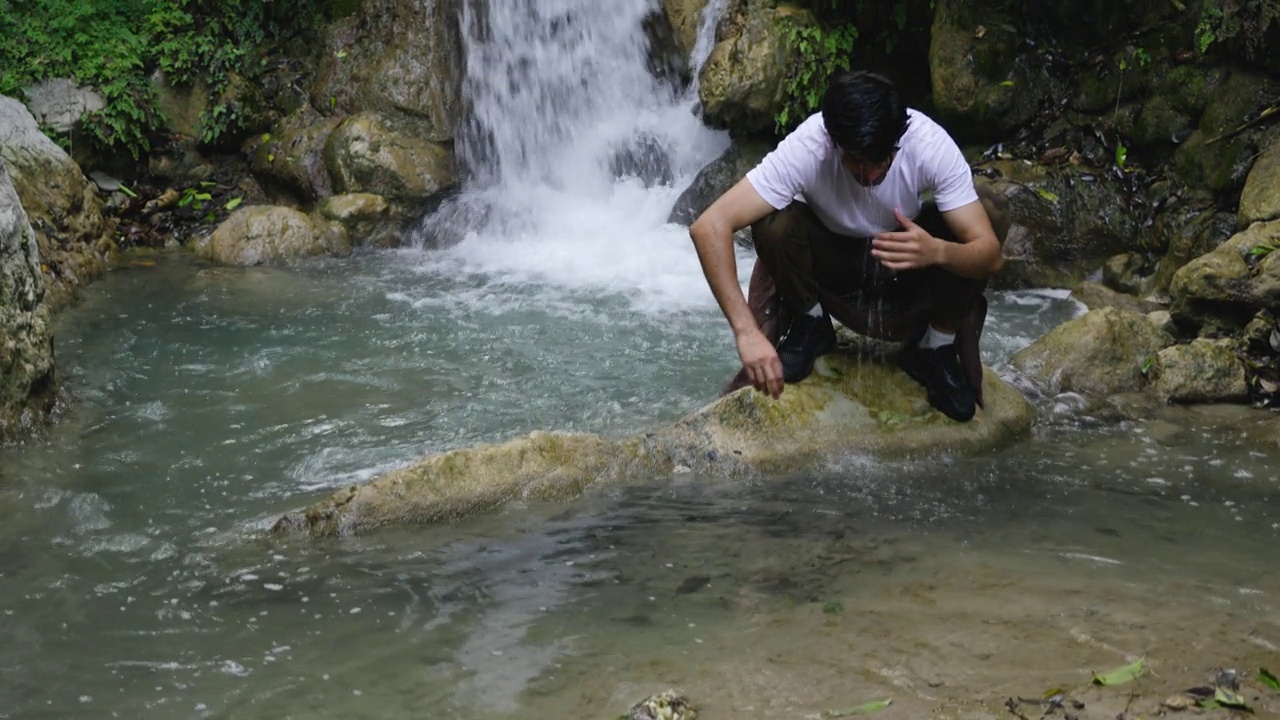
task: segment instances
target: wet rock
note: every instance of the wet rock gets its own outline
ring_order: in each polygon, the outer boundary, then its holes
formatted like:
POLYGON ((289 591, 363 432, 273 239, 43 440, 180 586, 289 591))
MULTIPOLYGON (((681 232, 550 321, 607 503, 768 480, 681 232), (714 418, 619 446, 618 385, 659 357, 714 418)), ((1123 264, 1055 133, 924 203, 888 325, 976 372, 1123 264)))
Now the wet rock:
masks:
POLYGON ((45 295, 38 244, 4 162, 0 162, 0 442, 16 440, 42 421, 51 410, 56 396, 56 379, 53 338, 45 295))
POLYGON ((642 133, 616 152, 610 160, 610 168, 614 177, 636 177, 647 187, 672 184, 673 178, 672 161, 670 151, 661 138, 649 133, 642 133))
POLYGON ((371 193, 381 195, 392 201, 423 200, 453 187, 459 181, 454 173, 452 152, 440 144, 423 139, 423 134, 411 123, 391 119, 375 113, 360 113, 341 122, 328 137, 324 150, 325 164, 336 193, 371 193))
POLYGON ((1175 152, 1175 162, 1178 174, 1190 184, 1212 191, 1216 194, 1230 196, 1239 192, 1255 158, 1276 134, 1274 129, 1259 128, 1234 135, 1229 135, 1268 104, 1278 94, 1274 81, 1242 70, 1234 70, 1212 95, 1198 124, 1198 128, 1175 152))
POLYGON ((350 251, 349 245, 339 236, 299 211, 284 207, 266 206, 250 206, 240 208, 218 226, 207 240, 195 249, 199 255, 215 262, 226 265, 247 266, 284 263, 290 260, 324 254, 343 255, 350 251))
POLYGON ((1112 307, 1125 311, 1144 315, 1158 310, 1162 307, 1157 303, 1113 290, 1097 282, 1085 281, 1076 286, 1071 293, 1071 298, 1080 302, 1090 309, 1095 310, 1107 307, 1112 307))
POLYGON ((1040 73, 1016 56, 1022 38, 996 7, 974 8, 972 3, 953 0, 939 0, 930 37, 929 62, 934 104, 939 119, 953 131, 967 138, 990 140, 1001 138, 1034 118, 1044 103, 1062 95, 1061 83, 1040 73))
POLYGON ((1011 358, 1011 367, 1028 377, 1050 394, 1075 392, 1098 396, 1141 390, 1145 384, 1143 366, 1163 348, 1171 344, 1173 339, 1157 328, 1143 315, 1110 307, 1092 311, 1059 326, 1011 358))
POLYGON ((708 4, 708 0, 662 0, 662 10, 674 31, 681 48, 687 56, 694 48, 703 10, 708 4))
MULTIPOLYGON (((735 184, 744 178, 747 172, 757 165, 773 147, 772 143, 749 140, 738 140, 720 157, 703 168, 676 201, 667 221, 686 226, 691 225, 707 207, 735 184)), ((750 244, 750 228, 739 231, 735 238, 741 244, 750 244)))
POLYGON ((1246 400, 1248 396, 1245 367, 1237 355, 1234 341, 1197 338, 1189 343, 1166 348, 1158 353, 1151 371, 1153 391, 1169 402, 1188 403, 1235 402, 1246 400))
POLYGON ((1164 254, 1157 263, 1156 268, 1148 283, 1150 292, 1163 294, 1167 293, 1175 273, 1189 262, 1211 251, 1230 238, 1235 231, 1236 218, 1232 214, 1209 209, 1196 212, 1179 228, 1175 231, 1164 254))
POLYGON ((188 139, 198 139, 201 134, 200 118, 203 113, 207 111, 209 103, 207 86, 198 81, 191 84, 174 85, 162 70, 157 69, 149 79, 156 107, 162 111, 165 130, 173 135, 188 139))
POLYGON ((708 122, 722 126, 730 126, 743 133, 770 131, 775 127, 775 118, 785 104, 789 69, 799 65, 799 52, 786 26, 813 26, 817 22, 809 11, 783 5, 775 7, 761 0, 748 0, 740 32, 717 43, 700 73, 699 86, 700 99, 708 122))
POLYGON ((41 132, 35 120, 22 104, 10 98, 0 96, 0 156, 7 165, 11 182, 22 203, 38 244, 50 312, 55 312, 73 299, 81 286, 104 272, 108 261, 117 251, 113 238, 114 224, 103 217, 103 203, 95 186, 71 157, 41 132))
POLYGON ((688 86, 692 78, 691 70, 689 64, 690 50, 683 47, 679 38, 667 15, 662 12, 655 10, 645 17, 642 24, 648 45, 646 56, 648 69, 651 75, 664 82, 673 89, 682 90, 688 86))
POLYGON ((358 11, 346 15, 327 25, 315 57, 307 66, 314 69, 306 93, 315 108, 325 114, 368 111, 390 116, 404 115, 417 121, 416 136, 428 142, 449 142, 462 121, 462 101, 463 55, 459 22, 462 0, 440 0, 425 4, 416 0, 358 0, 358 11))
POLYGON ((1280 307, 1280 254, 1270 251, 1278 245, 1276 238, 1280 233, 1280 221, 1256 223, 1233 237, 1211 252, 1192 261, 1175 273, 1170 286, 1171 312, 1179 325, 1201 329, 1201 334, 1212 332, 1235 332, 1249 322, 1259 309, 1280 307))
POLYGON ((247 147, 250 168, 263 187, 275 194, 304 203, 312 203, 333 193, 332 183, 325 165, 325 147, 330 135, 339 123, 340 119, 323 117, 306 105, 278 123, 268 132, 251 139, 247 147))
POLYGON ((1145 295, 1150 290, 1152 283, 1146 258, 1138 253, 1120 253, 1107 259, 1102 268, 1103 280, 1106 286, 1130 295, 1145 295))
POLYGON ((1028 432, 1032 413, 1023 396, 988 370, 983 381, 986 405, 970 423, 955 423, 929 407, 922 388, 893 366, 842 352, 820 357, 813 376, 790 387, 775 401, 749 388, 727 395, 667 426, 617 441, 590 435, 539 432, 501 444, 477 446, 429 456, 410 466, 339 492, 301 512, 286 516, 275 525, 278 532, 305 530, 316 536, 358 532, 393 523, 426 523, 446 521, 492 509, 513 498, 565 499, 577 496, 590 484, 643 481, 675 472, 737 477, 762 473, 795 472, 845 454, 865 452, 893 455, 944 452, 974 453, 1001 447, 1028 432))
POLYGON ((1247 177, 1241 196, 1237 218, 1239 227, 1244 228, 1255 222, 1280 219, 1280 140, 1272 142, 1254 163, 1247 177))
POLYGON ((1005 245, 1005 267, 992 281, 999 287, 1019 287, 1072 286, 1083 280, 1112 255, 1133 249, 1138 243, 1140 223, 1135 210, 1116 189, 1079 167, 1050 167, 1018 161, 995 161, 981 165, 981 170, 996 175, 994 179, 978 178, 1009 198, 1013 225, 1005 245))
POLYGON ((350 244, 356 246, 369 245, 389 247, 397 244, 398 235, 392 221, 389 203, 381 196, 357 193, 331 196, 322 201, 314 212, 321 220, 336 226, 336 230, 346 238, 350 244))

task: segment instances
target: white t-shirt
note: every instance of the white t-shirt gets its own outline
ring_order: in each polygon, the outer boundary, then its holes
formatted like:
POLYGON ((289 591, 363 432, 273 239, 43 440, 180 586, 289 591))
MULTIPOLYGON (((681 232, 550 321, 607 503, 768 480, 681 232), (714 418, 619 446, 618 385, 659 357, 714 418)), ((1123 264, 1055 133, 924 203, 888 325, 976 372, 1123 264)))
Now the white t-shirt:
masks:
POLYGON ((773 208, 781 210, 795 200, 806 202, 822 222, 835 233, 863 238, 898 228, 893 209, 898 208, 907 218, 914 219, 920 211, 924 194, 931 191, 939 209, 945 212, 978 200, 969 166, 955 142, 940 125, 922 113, 908 108, 909 126, 899 142, 899 149, 883 181, 872 187, 863 186, 840 164, 840 154, 827 132, 821 114, 816 112, 791 133, 746 176, 753 187, 773 208))

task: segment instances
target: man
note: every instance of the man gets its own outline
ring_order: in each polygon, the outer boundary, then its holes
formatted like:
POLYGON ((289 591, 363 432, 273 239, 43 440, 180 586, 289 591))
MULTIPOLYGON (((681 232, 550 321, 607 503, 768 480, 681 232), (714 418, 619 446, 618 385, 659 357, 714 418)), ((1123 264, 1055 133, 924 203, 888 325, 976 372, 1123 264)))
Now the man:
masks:
POLYGON ((705 277, 732 329, 743 368, 728 390, 749 384, 777 399, 785 386, 809 376, 816 357, 836 347, 831 316, 852 329, 874 337, 908 342, 898 362, 915 380, 925 386, 930 404, 958 422, 970 420, 981 401, 981 363, 976 346, 987 308, 982 294, 988 277, 1001 267, 1001 244, 1008 227, 1007 199, 984 189, 981 198, 967 163, 952 138, 929 117, 905 107, 892 81, 870 72, 845 72, 831 79, 819 112, 808 118, 738 183, 718 199, 689 228, 705 277), (738 285, 731 234, 750 225, 758 258, 749 287, 750 305, 738 285))

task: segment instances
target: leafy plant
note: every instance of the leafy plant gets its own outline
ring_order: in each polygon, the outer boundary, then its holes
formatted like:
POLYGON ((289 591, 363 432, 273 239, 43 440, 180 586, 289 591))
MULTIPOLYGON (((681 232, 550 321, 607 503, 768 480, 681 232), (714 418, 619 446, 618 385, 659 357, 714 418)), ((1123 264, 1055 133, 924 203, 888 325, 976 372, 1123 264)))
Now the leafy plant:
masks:
POLYGON ((859 35, 857 28, 850 23, 830 28, 793 22, 785 24, 785 36, 800 56, 794 72, 787 80, 785 104, 775 119, 780 130, 789 130, 819 107, 829 79, 836 72, 849 69, 852 50, 859 35))
MULTIPOLYGON (((324 0, 283 3, 267 0, 0 0, 0 31, 6 40, 0 44, 0 95, 21 96, 22 89, 42 79, 64 77, 97 89, 106 102, 105 107, 82 118, 88 135, 103 146, 123 148, 136 157, 150 148, 150 139, 163 123, 148 78, 157 68, 177 84, 204 83, 213 99, 219 98, 233 73, 251 75, 260 70, 255 59, 264 45, 283 42, 311 31, 324 0)), ((209 143, 239 128, 240 109, 215 103, 201 139, 209 143)))

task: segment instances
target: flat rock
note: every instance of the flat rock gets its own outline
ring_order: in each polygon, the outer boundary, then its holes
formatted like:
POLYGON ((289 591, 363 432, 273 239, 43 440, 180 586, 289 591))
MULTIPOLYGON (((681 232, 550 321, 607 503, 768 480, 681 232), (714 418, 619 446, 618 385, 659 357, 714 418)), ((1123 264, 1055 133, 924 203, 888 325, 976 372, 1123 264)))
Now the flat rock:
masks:
POLYGON ((275 523, 274 533, 306 531, 315 537, 355 533, 390 524, 421 524, 448 521, 494 509, 511 499, 564 500, 578 496, 591 484, 639 482, 666 475, 692 473, 743 478, 818 469, 845 455, 867 453, 888 456, 950 452, 969 454, 994 450, 1029 432, 1032 420, 1031 407, 1018 392, 988 369, 984 374, 985 405, 969 423, 956 423, 928 406, 923 389, 894 366, 841 351, 819 359, 813 376, 788 387, 777 401, 748 387, 720 398, 665 427, 617 440, 583 433, 537 432, 502 443, 482 445, 429 455, 404 468, 339 491, 304 510, 288 514, 275 523))

